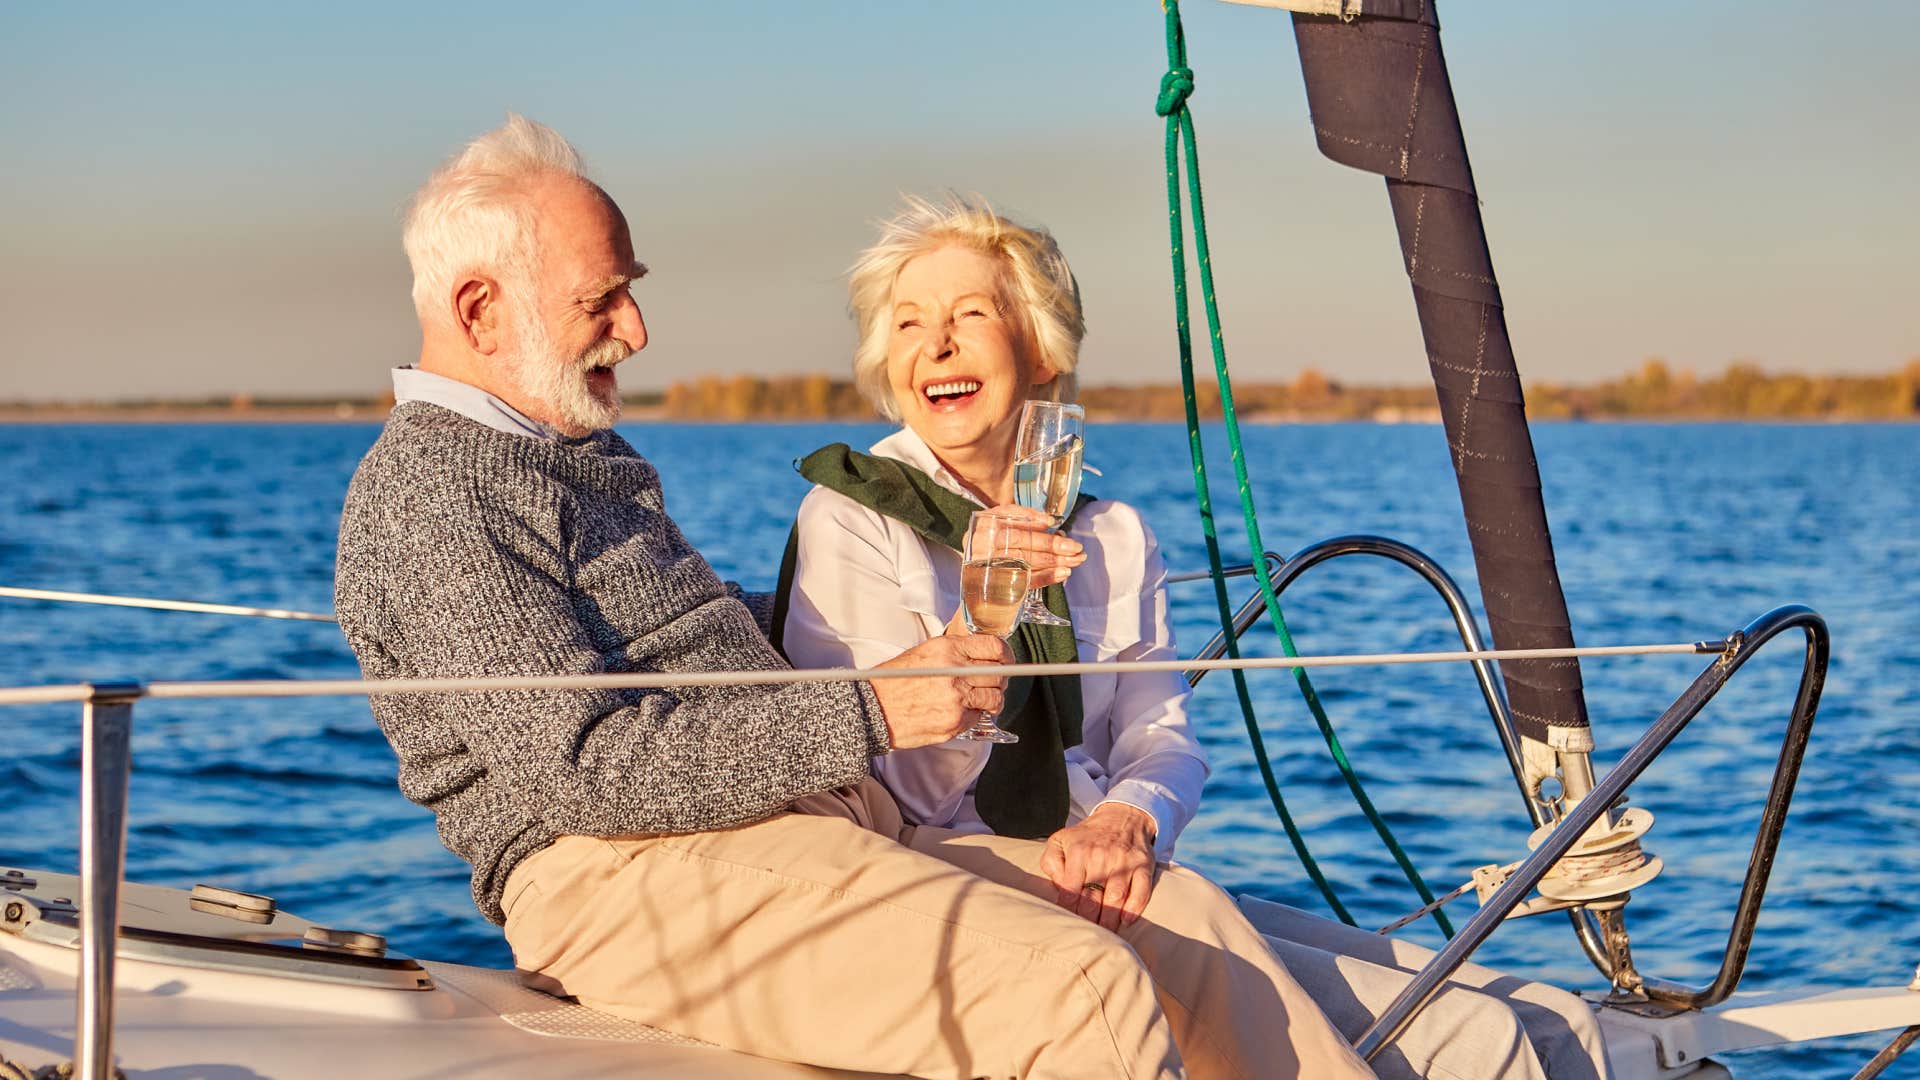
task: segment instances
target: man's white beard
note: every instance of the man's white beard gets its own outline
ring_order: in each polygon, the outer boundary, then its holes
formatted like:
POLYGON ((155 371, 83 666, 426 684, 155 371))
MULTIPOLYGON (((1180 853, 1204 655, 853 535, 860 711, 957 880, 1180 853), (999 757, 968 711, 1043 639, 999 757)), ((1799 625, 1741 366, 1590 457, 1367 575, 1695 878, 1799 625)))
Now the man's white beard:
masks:
POLYGON ((509 358, 513 379, 523 395, 546 406, 554 420, 568 427, 590 432, 612 427, 621 417, 622 405, 616 388, 602 397, 586 382, 589 369, 616 364, 632 354, 632 350, 616 338, 603 339, 576 358, 559 355, 538 316, 525 318, 518 346, 509 358))

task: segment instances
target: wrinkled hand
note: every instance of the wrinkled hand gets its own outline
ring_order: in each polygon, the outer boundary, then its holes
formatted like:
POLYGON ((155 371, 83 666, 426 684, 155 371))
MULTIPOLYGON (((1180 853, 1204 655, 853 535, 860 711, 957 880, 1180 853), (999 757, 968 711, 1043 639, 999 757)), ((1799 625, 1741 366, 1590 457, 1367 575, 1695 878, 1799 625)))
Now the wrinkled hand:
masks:
POLYGON ((881 706, 893 749, 900 750, 946 742, 971 725, 982 711, 996 711, 1001 707, 1006 678, 993 672, 996 666, 1008 662, 1012 656, 1005 643, 995 636, 951 632, 919 644, 878 667, 907 668, 981 665, 982 675, 959 677, 878 678, 871 684, 881 706))
POLYGON ((1073 569, 1085 563, 1087 558, 1082 545, 1068 536, 1046 532, 1053 520, 1041 512, 1013 504, 990 507, 992 513, 1009 518, 1026 527, 1013 530, 1012 554, 1025 560, 1031 569, 1030 588, 1039 589, 1065 581, 1073 569))
POLYGON ((1136 921, 1145 909, 1153 889, 1155 864, 1153 844, 1158 826, 1147 812, 1121 803, 1103 803, 1083 821, 1058 831, 1048 838, 1040 867, 1056 888, 1059 905, 1108 929, 1116 931, 1136 921))

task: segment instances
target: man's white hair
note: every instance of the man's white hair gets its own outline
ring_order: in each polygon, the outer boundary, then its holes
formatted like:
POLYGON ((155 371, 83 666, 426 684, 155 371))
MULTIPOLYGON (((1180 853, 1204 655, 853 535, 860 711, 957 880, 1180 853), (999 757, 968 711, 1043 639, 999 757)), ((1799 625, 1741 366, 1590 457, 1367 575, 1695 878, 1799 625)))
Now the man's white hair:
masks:
POLYGON ((532 215, 523 196, 529 180, 555 174, 586 180, 580 157, 567 140, 551 128, 510 112, 504 125, 481 136, 437 169, 415 194, 404 218, 403 243, 414 274, 412 298, 423 324, 435 320, 451 325, 456 318, 449 299, 454 285, 464 275, 483 271, 528 289, 535 279, 537 256, 532 215))

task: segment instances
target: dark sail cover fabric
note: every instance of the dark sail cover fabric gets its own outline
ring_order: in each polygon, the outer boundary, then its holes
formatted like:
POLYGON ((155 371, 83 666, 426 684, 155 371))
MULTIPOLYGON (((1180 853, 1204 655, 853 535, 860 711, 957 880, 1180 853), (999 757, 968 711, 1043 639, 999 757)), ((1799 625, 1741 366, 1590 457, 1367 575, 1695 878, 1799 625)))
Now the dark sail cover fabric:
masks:
MULTIPOLYGON (((1571 647, 1574 640, 1554 557, 1519 379, 1431 2, 1366 5, 1369 14, 1351 18, 1294 14, 1294 23, 1311 116, 1320 150, 1334 161, 1385 176, 1462 499, 1494 643, 1504 649, 1571 647)), ((1591 744, 1578 660, 1507 661, 1501 667, 1517 728, 1522 735, 1561 750, 1588 750, 1591 744)))

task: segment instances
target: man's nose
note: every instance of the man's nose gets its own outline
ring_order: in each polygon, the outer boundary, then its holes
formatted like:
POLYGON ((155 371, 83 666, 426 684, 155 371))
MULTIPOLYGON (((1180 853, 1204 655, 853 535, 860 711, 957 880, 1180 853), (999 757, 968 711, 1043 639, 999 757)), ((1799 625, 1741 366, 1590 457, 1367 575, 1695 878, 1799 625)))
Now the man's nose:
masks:
POLYGON ((641 310, 636 302, 629 296, 619 303, 615 315, 613 325, 614 336, 629 346, 635 353, 646 347, 648 339, 647 332, 641 310))

